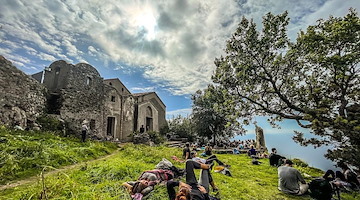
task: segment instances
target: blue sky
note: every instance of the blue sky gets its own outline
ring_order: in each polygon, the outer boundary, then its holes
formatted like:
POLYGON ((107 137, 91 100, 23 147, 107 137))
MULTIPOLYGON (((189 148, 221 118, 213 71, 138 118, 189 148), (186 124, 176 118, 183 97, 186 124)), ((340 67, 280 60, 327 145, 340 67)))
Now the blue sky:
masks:
POLYGON ((288 29, 288 36, 293 40, 300 29, 304 30, 309 25, 315 24, 318 18, 327 18, 331 15, 338 16, 344 16, 350 7, 360 10, 360 0, 354 0, 241 0, 223 0, 219 1, 211 0, 158 0, 154 1, 128 0, 89 0, 85 1, 67 0, 0 0, 0 54, 12 61, 14 65, 28 74, 37 73, 53 62, 61 59, 74 64, 85 61, 95 67, 104 78, 119 78, 128 88, 132 93, 156 91, 167 107, 167 118, 179 114, 186 115, 191 112, 191 94, 200 89, 204 89, 211 81, 211 76, 214 70, 214 59, 222 54, 225 47, 225 42, 235 30, 242 16, 253 19, 260 26, 262 16, 269 12, 279 14, 287 10, 291 19, 288 29))

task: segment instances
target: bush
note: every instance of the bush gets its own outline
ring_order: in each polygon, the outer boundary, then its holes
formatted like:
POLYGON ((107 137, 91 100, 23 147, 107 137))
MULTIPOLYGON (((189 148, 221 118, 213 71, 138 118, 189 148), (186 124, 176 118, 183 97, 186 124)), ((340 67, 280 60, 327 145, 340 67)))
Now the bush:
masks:
POLYGON ((154 131, 150 131, 148 132, 147 132, 150 138, 150 140, 156 144, 160 144, 164 142, 165 140, 163 136, 158 132, 154 131))
POLYGON ((63 122, 62 122, 54 117, 53 117, 49 115, 43 115, 39 117, 38 117, 36 121, 41 127, 42 130, 45 131, 53 131, 57 132, 62 131, 64 127, 63 126, 63 122))

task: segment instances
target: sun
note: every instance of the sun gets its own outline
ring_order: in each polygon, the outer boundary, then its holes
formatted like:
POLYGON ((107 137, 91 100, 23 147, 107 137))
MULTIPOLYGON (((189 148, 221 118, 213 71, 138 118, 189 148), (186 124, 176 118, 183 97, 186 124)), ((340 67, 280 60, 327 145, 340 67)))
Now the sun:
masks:
POLYGON ((143 12, 139 13, 136 17, 135 22, 138 27, 145 29, 146 32, 145 37, 148 40, 154 40, 156 35, 157 22, 155 17, 153 13, 149 10, 143 10, 143 12))

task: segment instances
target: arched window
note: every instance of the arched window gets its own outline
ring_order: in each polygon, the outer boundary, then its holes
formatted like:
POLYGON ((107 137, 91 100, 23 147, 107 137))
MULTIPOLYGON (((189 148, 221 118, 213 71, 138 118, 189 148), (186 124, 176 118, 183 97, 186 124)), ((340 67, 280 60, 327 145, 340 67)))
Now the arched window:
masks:
POLYGON ((87 77, 86 81, 86 85, 91 85, 91 81, 92 81, 90 77, 87 77))
POLYGON ((55 73, 57 76, 60 72, 60 68, 58 67, 56 67, 55 72, 55 73))
POLYGON ((152 110, 150 106, 148 106, 146 110, 146 116, 148 117, 152 117, 152 110))

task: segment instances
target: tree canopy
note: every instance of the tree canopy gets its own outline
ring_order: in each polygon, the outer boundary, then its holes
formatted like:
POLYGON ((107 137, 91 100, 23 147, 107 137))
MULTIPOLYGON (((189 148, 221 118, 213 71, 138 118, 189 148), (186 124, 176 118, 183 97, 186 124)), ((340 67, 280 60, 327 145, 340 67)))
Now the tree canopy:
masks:
POLYGON ((345 17, 331 17, 326 20, 319 20, 315 26, 309 26, 306 30, 299 33, 295 42, 291 42, 286 32, 289 19, 286 12, 279 15, 274 15, 270 13, 263 17, 263 26, 261 32, 256 28, 256 24, 251 20, 243 18, 237 29, 227 43, 225 55, 215 60, 216 70, 212 78, 216 86, 234 102, 234 105, 222 108, 234 118, 243 119, 247 122, 255 115, 267 115, 273 125, 277 121, 285 119, 296 120, 301 127, 308 128, 316 137, 304 139, 302 132, 295 132, 294 140, 303 145, 311 144, 317 146, 329 143, 335 147, 329 150, 326 156, 335 162, 345 161, 354 166, 360 167, 360 162, 358 158, 360 154, 359 91, 360 23, 358 15, 352 8, 345 17))
POLYGON ((194 122, 194 129, 196 133, 200 136, 206 137, 209 139, 213 138, 215 143, 216 137, 226 137, 224 138, 232 137, 234 133, 233 131, 235 126, 238 123, 231 123, 231 117, 226 114, 225 110, 220 108, 224 105, 230 106, 233 105, 231 101, 229 102, 230 99, 225 99, 226 94, 224 94, 213 85, 209 85, 207 89, 203 91, 199 90, 192 96, 193 104, 193 109, 192 119, 194 122))

